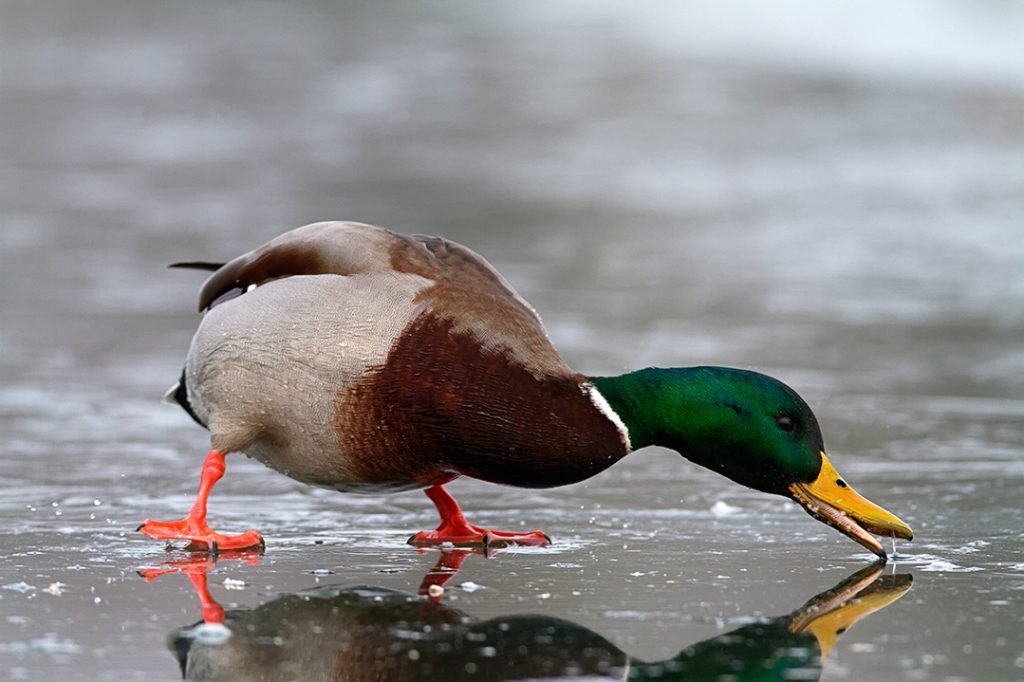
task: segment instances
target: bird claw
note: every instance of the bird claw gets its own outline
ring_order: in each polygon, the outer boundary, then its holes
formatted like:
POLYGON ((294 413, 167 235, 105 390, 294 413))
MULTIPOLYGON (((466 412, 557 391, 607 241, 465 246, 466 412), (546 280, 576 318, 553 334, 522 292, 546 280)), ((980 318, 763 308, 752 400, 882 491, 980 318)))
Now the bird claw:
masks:
POLYGON ((149 537, 156 539, 190 541, 186 548, 190 551, 205 551, 215 558, 219 552, 250 549, 257 549, 262 552, 265 548, 265 542, 258 531, 253 530, 237 535, 222 535, 211 530, 203 523, 199 523, 192 519, 186 518, 179 521, 165 522, 156 522, 148 520, 137 529, 149 537))
POLYGON ((485 551, 517 545, 534 546, 546 546, 551 544, 550 536, 540 531, 524 533, 518 533, 495 531, 473 527, 469 529, 463 529, 462 533, 456 534, 449 529, 440 529, 433 531, 422 531, 411 536, 406 543, 415 546, 436 546, 448 543, 455 547, 482 547, 485 551))

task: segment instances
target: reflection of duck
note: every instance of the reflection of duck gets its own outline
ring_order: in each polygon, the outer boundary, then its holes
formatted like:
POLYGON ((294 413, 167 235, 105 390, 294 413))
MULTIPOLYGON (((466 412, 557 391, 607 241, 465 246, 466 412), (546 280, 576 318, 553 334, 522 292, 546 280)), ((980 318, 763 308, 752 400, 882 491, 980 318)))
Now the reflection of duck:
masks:
POLYGON ((208 645, 195 638, 196 626, 181 628, 168 639, 180 662, 184 677, 193 680, 355 680, 544 679, 582 676, 591 679, 731 679, 736 680, 819 679, 821 662, 837 639, 858 620, 898 599, 911 587, 911 575, 881 575, 880 563, 860 570, 835 587, 816 596, 789 615, 751 624, 687 647, 672 659, 650 663, 633 659, 598 634, 571 621, 545 616, 511 616, 478 622, 445 604, 381 587, 332 587, 283 596, 253 609, 228 611, 224 622, 233 634, 224 644, 208 645))
POLYGON ((615 377, 587 377, 569 368, 552 345, 536 313, 483 258, 462 246, 438 237, 404 236, 379 227, 352 223, 320 223, 295 229, 225 264, 190 263, 181 265, 216 270, 201 288, 199 308, 206 312, 194 337, 181 379, 169 395, 212 434, 195 506, 184 520, 168 522, 145 521, 139 529, 152 538, 187 539, 197 548, 239 549, 263 544, 256 530, 235 537, 214 533, 206 523, 206 498, 224 471, 224 454, 241 451, 298 480, 344 491, 383 492, 424 488, 442 516, 438 529, 413 535, 413 544, 547 543, 544 533, 503 533, 470 525, 443 485, 460 476, 525 487, 551 487, 581 481, 600 472, 637 448, 662 445, 745 486, 793 498, 816 518, 834 527, 882 557, 886 553, 869 532, 911 538, 911 529, 899 519, 856 494, 829 464, 815 415, 794 391, 773 378, 749 371, 716 367, 650 368, 615 377))

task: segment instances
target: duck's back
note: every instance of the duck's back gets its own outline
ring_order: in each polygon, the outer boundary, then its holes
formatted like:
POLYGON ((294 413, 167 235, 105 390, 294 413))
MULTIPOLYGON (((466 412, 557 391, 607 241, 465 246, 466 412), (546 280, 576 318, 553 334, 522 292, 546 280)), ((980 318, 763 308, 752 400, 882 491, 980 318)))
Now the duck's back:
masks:
POLYGON ((201 289, 200 308, 208 309, 194 338, 186 364, 185 381, 189 405, 211 431, 213 447, 224 452, 242 451, 301 481, 368 493, 442 483, 460 474, 511 483, 528 484, 532 476, 523 467, 548 467, 551 471, 533 484, 550 485, 578 478, 581 457, 598 471, 626 453, 616 427, 592 404, 585 380, 562 361, 535 313, 484 259, 462 246, 437 237, 403 236, 378 227, 353 223, 319 223, 294 230, 220 267, 201 289), (553 452, 573 460, 566 468, 551 462, 553 452))

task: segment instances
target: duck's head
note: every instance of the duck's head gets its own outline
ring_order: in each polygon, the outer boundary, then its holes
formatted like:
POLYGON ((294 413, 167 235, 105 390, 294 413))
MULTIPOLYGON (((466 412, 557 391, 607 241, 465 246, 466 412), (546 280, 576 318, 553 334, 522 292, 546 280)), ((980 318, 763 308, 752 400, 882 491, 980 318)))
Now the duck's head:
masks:
POLYGON ((839 530, 880 557, 887 556, 880 542, 869 533, 912 539, 912 529, 893 514, 863 498, 839 475, 828 459, 818 422, 809 406, 795 391, 776 379, 756 372, 718 367, 672 368, 668 369, 650 368, 612 379, 595 379, 595 384, 626 425, 633 448, 654 444, 676 450, 693 462, 717 472, 744 486, 792 498, 815 518, 839 530))

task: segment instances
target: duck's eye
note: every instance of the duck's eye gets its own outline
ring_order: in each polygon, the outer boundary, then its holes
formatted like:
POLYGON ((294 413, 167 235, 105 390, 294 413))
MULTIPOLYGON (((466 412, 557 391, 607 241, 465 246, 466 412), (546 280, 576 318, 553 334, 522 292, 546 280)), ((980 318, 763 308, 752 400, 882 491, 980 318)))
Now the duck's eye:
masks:
POLYGON ((796 422, 792 417, 786 416, 781 416, 776 419, 776 422, 779 428, 787 432, 791 432, 795 430, 796 426, 796 422))

